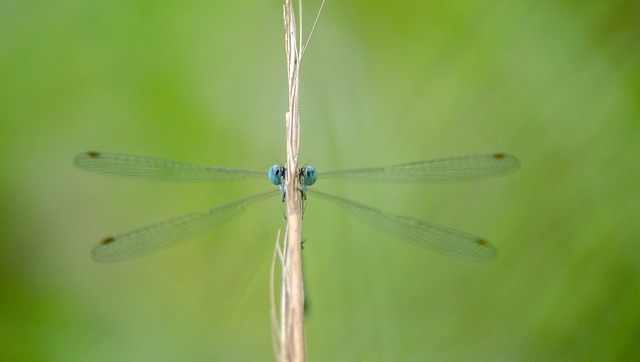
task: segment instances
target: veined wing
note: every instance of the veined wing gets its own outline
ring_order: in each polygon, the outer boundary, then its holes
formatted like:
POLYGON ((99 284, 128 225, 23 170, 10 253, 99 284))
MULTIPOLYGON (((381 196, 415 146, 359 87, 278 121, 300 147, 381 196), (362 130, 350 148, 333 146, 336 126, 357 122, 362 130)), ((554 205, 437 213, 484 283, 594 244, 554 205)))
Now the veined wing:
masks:
POLYGON ((312 189, 312 194, 333 202, 337 204, 353 215, 370 224, 392 234, 426 247, 458 256, 479 259, 491 259, 497 255, 497 249, 485 239, 450 228, 397 215, 386 213, 374 208, 312 189))
POLYGON ((340 170, 321 173, 319 177, 326 178, 338 177, 358 181, 403 182, 445 182, 480 179, 504 174, 516 170, 519 166, 519 162, 516 157, 500 153, 485 155, 474 155, 415 162, 389 166, 340 170))
POLYGON ((185 215, 176 217, 104 238, 95 245, 92 250, 92 256, 94 260, 104 262, 121 260, 140 256, 172 245, 178 242, 220 225, 236 216, 252 203, 278 194, 276 189, 216 207, 185 215))
POLYGON ((114 176, 151 180, 182 181, 229 181, 255 177, 266 178, 267 173, 258 171, 238 169, 203 166, 175 161, 148 157, 120 154, 89 151, 79 154, 74 159, 74 163, 78 168, 88 171, 114 176))

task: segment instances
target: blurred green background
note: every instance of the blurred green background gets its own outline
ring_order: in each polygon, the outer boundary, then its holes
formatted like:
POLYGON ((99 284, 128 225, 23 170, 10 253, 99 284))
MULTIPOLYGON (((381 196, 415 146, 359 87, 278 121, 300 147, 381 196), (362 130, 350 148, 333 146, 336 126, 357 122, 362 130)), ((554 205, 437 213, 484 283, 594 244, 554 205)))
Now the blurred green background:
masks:
MULTIPOLYGON (((320 179, 317 188, 407 216, 444 224, 488 238, 500 249, 499 259, 489 263, 463 260, 425 250, 370 228, 323 201, 309 198, 305 215, 303 256, 310 307, 305 326, 310 361, 362 361, 631 360, 640 354, 639 166, 640 139, 640 3, 636 1, 579 2, 407 1, 399 2, 329 1, 303 61, 301 159, 322 170, 380 165, 478 153, 505 152, 519 156, 522 166, 515 174, 483 181, 445 185, 356 185, 320 179)), ((96 176, 74 169, 71 160, 76 153, 92 150, 137 154, 211 165, 265 170, 285 157, 284 116, 287 100, 281 1, 25 1, 7 0, 0 2, 0 128, 1 134, 0 359, 15 361, 232 361, 273 359, 269 319, 269 267, 277 232, 283 228, 283 206, 276 199, 260 203, 227 225, 172 248, 126 262, 99 264, 88 256, 94 242, 111 233, 226 202, 271 188, 266 180, 228 184, 180 184, 143 182, 96 176)), ((304 24, 307 35, 319 1, 306 1, 304 24)))

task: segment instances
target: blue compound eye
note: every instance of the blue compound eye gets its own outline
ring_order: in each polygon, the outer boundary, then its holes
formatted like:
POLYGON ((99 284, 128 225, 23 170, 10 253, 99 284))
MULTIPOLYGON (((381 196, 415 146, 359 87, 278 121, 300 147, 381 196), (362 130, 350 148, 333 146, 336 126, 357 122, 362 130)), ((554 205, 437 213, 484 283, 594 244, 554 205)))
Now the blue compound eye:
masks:
POLYGON ((316 170, 313 166, 309 165, 301 168, 299 173, 300 183, 305 186, 310 186, 314 184, 317 180, 317 174, 316 170))
POLYGON ((283 180, 285 175, 285 170, 283 166, 277 165, 272 165, 268 172, 268 177, 270 182, 275 185, 279 185, 283 184, 283 180))

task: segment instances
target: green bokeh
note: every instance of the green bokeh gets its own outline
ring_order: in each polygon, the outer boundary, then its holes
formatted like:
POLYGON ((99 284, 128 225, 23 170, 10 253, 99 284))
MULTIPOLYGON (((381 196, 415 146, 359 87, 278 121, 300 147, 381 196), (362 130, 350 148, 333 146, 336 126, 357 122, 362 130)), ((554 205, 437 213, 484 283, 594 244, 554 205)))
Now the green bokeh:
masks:
MULTIPOLYGON (((306 322, 308 356, 311 361, 361 361, 631 360, 639 356, 640 321, 639 180, 640 132, 640 5, 637 1, 577 2, 408 1, 400 2, 328 2, 303 63, 301 158, 321 170, 386 164, 477 153, 506 152, 519 156, 523 167, 515 174, 490 180, 450 185, 352 185, 336 181, 318 182, 317 188, 404 215, 441 223, 489 238, 501 250, 498 260, 487 264, 462 260, 424 250, 374 230, 321 200, 309 199, 305 216, 305 275, 310 306, 306 322)), ((107 234, 230 201, 270 188, 267 181, 217 185, 151 183, 95 176, 76 170, 70 161, 77 152, 93 150, 138 154, 227 167, 264 169, 285 158, 284 115, 287 97, 280 2, 6 1, 0 3, 0 149, 2 194, 0 260, 0 360, 77 361, 273 360, 269 320, 269 267, 277 231, 283 228, 283 206, 275 200, 260 203, 226 226, 168 250, 122 263, 98 264, 89 258, 91 243, 107 234)), ((304 25, 308 32, 318 1, 306 3, 304 25)))

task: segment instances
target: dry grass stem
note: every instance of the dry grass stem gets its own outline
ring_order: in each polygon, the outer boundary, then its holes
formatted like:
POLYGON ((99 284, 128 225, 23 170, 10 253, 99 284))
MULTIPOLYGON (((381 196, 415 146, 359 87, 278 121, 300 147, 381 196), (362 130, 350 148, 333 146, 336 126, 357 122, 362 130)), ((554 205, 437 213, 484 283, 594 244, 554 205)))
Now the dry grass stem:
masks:
POLYGON ((304 318, 304 293, 302 277, 301 252, 302 204, 298 175, 299 121, 299 107, 298 96, 300 60, 296 34, 296 23, 292 5, 290 0, 286 0, 284 9, 285 19, 285 42, 289 91, 289 107, 286 117, 286 130, 287 152, 285 187, 287 212, 283 263, 281 296, 280 348, 279 361, 305 361, 304 318))

